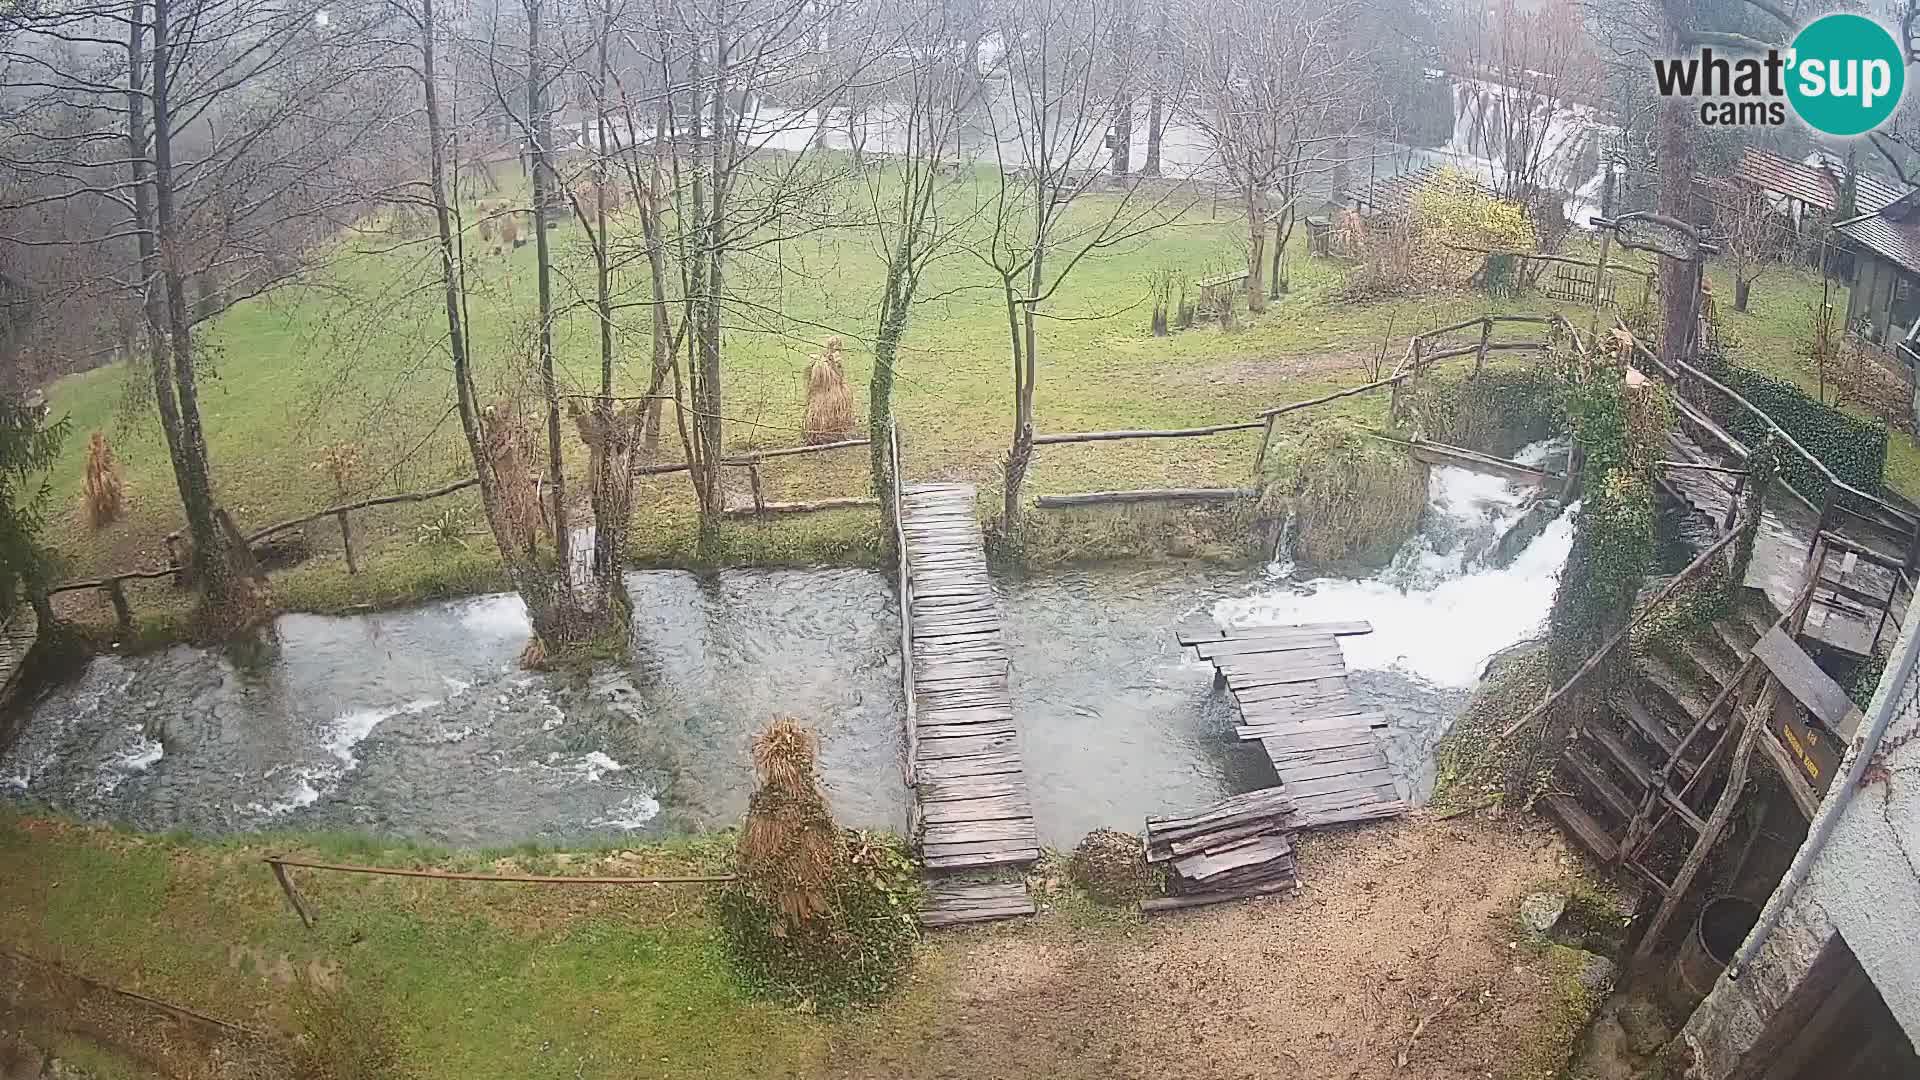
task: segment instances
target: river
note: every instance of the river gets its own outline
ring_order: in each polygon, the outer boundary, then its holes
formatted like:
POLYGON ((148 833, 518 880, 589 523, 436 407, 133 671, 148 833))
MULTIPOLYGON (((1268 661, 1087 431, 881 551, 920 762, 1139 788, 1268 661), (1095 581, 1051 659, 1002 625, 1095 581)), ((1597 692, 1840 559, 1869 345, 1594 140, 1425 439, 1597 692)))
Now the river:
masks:
MULTIPOLYGON (((629 574, 636 611, 629 658, 583 677, 536 675, 515 666, 529 627, 517 596, 488 596, 377 614, 279 617, 266 653, 241 665, 218 651, 182 646, 138 657, 97 657, 72 681, 41 692, 0 761, 0 797, 145 829, 217 834, 287 828, 352 830, 466 846, 664 836, 737 823, 751 789, 750 734, 773 713, 792 713, 820 729, 823 779, 843 823, 898 828, 905 824, 897 606, 884 573, 844 570, 732 570, 704 578, 672 570, 629 574)), ((1040 832, 1045 843, 1067 846, 1098 825, 1137 830, 1142 817, 1273 782, 1262 756, 1233 738, 1233 706, 1212 689, 1212 669, 1174 644, 1172 627, 1203 613, 1239 624, 1370 618, 1375 634, 1344 639, 1357 697, 1387 712, 1387 753, 1409 797, 1424 798, 1432 783, 1432 751, 1492 653, 1536 631, 1572 539, 1569 519, 1557 519, 1504 570, 1483 561, 1496 533, 1519 514, 1521 497, 1502 481, 1454 469, 1434 469, 1426 525, 1386 569, 1369 579, 1307 578, 1282 561, 1257 571, 1154 566, 1001 581, 998 587, 1012 658, 1014 699, 1040 832)))

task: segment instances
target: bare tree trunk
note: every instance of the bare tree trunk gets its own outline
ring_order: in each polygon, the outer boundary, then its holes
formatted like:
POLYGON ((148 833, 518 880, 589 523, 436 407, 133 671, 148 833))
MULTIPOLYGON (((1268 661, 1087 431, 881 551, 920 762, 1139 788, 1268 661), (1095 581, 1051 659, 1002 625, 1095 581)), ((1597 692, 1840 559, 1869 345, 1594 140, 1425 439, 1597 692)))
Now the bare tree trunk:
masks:
POLYGON ((539 318, 538 342, 541 385, 546 407, 548 464, 547 473, 555 555, 563 583, 567 581, 571 541, 564 471, 562 417, 554 363, 552 327, 554 317, 551 280, 551 256, 547 217, 555 181, 550 162, 551 121, 545 110, 540 36, 541 0, 524 0, 528 23, 527 66, 527 127, 529 136, 539 318))
POLYGON ((1145 177, 1157 177, 1161 175, 1161 151, 1164 116, 1164 104, 1161 92, 1156 88, 1149 95, 1148 130, 1144 161, 1138 175, 1145 177))
POLYGON ((226 557, 226 546, 217 522, 208 455, 197 402, 197 385, 185 292, 179 260, 181 256, 175 215, 172 149, 172 119, 169 98, 173 64, 170 43, 170 0, 153 0, 151 71, 154 205, 174 387, 177 398, 183 482, 181 495, 193 544, 192 567, 208 602, 222 603, 232 595, 235 582, 226 557))
POLYGON ((870 376, 869 401, 870 460, 874 493, 880 505, 885 533, 890 534, 894 525, 892 502, 895 487, 900 478, 894 475, 887 430, 893 421, 892 399, 899 344, 905 330, 912 290, 906 261, 911 258, 904 235, 895 255, 895 265, 890 267, 880 320, 874 343, 874 366, 870 376))
POLYGON ((658 147, 666 145, 668 136, 667 110, 663 107, 656 115, 654 162, 647 184, 636 195, 646 249, 652 294, 652 365, 644 408, 642 450, 649 460, 657 456, 660 419, 663 402, 659 399, 672 363, 670 322, 667 312, 667 277, 658 191, 662 172, 658 160, 658 147))
POLYGON ((605 623, 617 605, 620 623, 625 624, 630 605, 621 575, 621 553, 630 523, 632 424, 628 416, 616 415, 612 294, 608 218, 608 135, 606 119, 609 72, 608 40, 612 33, 612 9, 604 5, 596 43, 594 215, 595 299, 600 331, 601 382, 594 427, 599 444, 590 458, 596 467, 591 478, 595 528, 593 558, 593 596, 588 607, 605 623))
POLYGON ((133 189, 132 196, 139 257, 142 307, 146 317, 148 360, 157 410, 168 448, 169 458, 183 507, 193 486, 181 432, 181 422, 167 346, 167 322, 160 282, 162 277, 152 209, 152 195, 147 166, 150 148, 146 117, 147 90, 143 40, 145 25, 144 0, 135 0, 129 21, 129 79, 128 110, 129 162, 133 189))
POLYGON ((1267 299, 1265 284, 1265 244, 1264 197, 1256 182, 1250 179, 1243 182, 1243 197, 1247 214, 1248 244, 1246 291, 1250 313, 1258 314, 1266 311, 1267 299))

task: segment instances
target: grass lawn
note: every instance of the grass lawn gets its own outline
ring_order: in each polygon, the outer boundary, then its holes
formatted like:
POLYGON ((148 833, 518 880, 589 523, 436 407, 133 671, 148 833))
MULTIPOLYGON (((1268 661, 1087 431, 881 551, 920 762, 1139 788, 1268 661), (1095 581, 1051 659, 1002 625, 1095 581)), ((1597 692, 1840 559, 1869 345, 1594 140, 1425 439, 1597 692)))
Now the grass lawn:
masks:
MULTIPOLYGON (((347 496, 423 488, 469 471, 452 408, 437 288, 422 246, 386 252, 347 249, 308 285, 235 306, 206 329, 203 409, 220 497, 247 529, 343 500, 318 460, 330 445, 355 443, 363 463, 347 496)), ((1239 260, 1245 232, 1237 220, 1203 202, 1172 215, 1168 226, 1085 261, 1045 309, 1036 413, 1038 431, 1174 427, 1246 418, 1258 409, 1364 381, 1367 361, 1383 346, 1396 359, 1410 334, 1492 310, 1537 312, 1556 306, 1538 297, 1496 302, 1465 293, 1350 304, 1337 295, 1344 267, 1293 249, 1291 294, 1232 333, 1211 325, 1158 340, 1149 334, 1148 273, 1164 266, 1193 279, 1239 260)), ((848 376, 862 407, 871 361, 863 343, 874 320, 882 265, 864 233, 845 229, 782 241, 737 259, 728 288, 755 307, 727 332, 724 407, 733 449, 797 443, 807 362, 831 333, 847 338, 848 376)), ((1005 318, 990 269, 959 249, 929 274, 906 338, 895 395, 910 479, 973 480, 991 513, 1009 433, 1011 394, 1005 318)), ((75 432, 51 478, 57 504, 53 540, 75 574, 161 563, 160 538, 181 524, 168 461, 137 372, 118 365, 67 378, 51 389, 54 412, 72 417, 75 432), (132 506, 122 522, 94 533, 77 513, 86 436, 106 430, 124 470, 132 506)), ((446 500, 355 515, 363 574, 347 576, 331 521, 306 530, 315 557, 280 579, 281 604, 327 610, 496 585, 476 495, 446 500), (417 526, 449 515, 466 548, 419 548, 417 526)), ((1238 486, 1250 474, 1257 431, 1203 439, 1041 447, 1028 487, 1034 493, 1164 484, 1238 486)), ((475 236, 472 334, 483 393, 491 399, 527 396, 533 284, 533 245, 495 255, 475 236)), ((861 562, 877 558, 875 514, 852 511, 729 527, 717 562, 861 562)), ((1753 316, 1730 316, 1748 362, 1805 383, 1812 378, 1794 352, 1799 314, 1820 288, 1814 276, 1781 269, 1761 278, 1753 316)), ((631 556, 637 564, 695 564, 691 493, 683 475, 642 480, 631 556)), ((597 378, 596 330, 581 306, 588 254, 578 228, 555 230, 562 315, 555 333, 568 389, 591 391, 597 378)), ((772 462, 763 470, 769 500, 866 493, 865 448, 772 462)), ((621 327, 624 390, 637 393, 646 380, 645 306, 638 306, 621 327)), ((1920 496, 1920 449, 1897 433, 1887 472, 1896 488, 1920 496)), ((179 606, 166 585, 135 587, 135 606, 145 613, 179 606)), ((622 300, 645 300, 643 274, 621 274, 622 300)), ((1343 407, 1370 416, 1382 406, 1365 398, 1343 407)), ((679 456, 669 421, 662 453, 679 456)), ((1733 292, 1716 270, 1717 291, 1733 292)))
POLYGON ((336 1048, 334 1078, 376 1075, 344 1070, 337 1051, 384 1027, 399 1058, 381 1080, 682 1077, 887 1080, 1044 1076, 1068 1080, 1211 1080, 1271 1074, 1273 1061, 1291 1060, 1293 1075, 1385 1080, 1405 1076, 1542 1080, 1561 1071, 1593 1002, 1570 990, 1565 948, 1515 944, 1515 909, 1528 892, 1568 887, 1570 853, 1552 830, 1522 821, 1414 820, 1302 839, 1300 864, 1312 887, 1293 895, 1154 920, 1092 907, 1049 858, 1028 881, 1046 907, 1041 917, 991 929, 930 935, 906 988, 880 1007, 827 1017, 746 997, 725 960, 699 887, 512 886, 294 871, 318 921, 307 931, 287 907, 260 856, 289 850, 345 862, 563 874, 668 875, 724 866, 724 837, 628 851, 481 854, 386 848, 345 837, 282 836, 208 842, 126 834, 28 816, 0 816, 0 1070, 19 1041, 54 1050, 94 1078, 287 1078, 250 1068, 259 1047, 215 1039, 148 1006, 51 976, 39 962, 282 1038, 301 1031, 311 986, 344 992, 353 1024, 321 1045, 336 1048), (1448 1000, 1447 1023, 1410 1048, 1408 1031, 1448 1000))

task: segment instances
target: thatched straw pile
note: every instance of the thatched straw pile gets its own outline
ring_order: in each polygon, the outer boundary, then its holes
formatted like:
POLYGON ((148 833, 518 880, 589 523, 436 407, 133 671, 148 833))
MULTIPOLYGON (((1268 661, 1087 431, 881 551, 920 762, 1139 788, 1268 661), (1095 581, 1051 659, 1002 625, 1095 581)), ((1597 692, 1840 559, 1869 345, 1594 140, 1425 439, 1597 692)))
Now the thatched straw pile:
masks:
POLYGON ((851 438, 855 430, 854 404, 846 379, 841 356, 843 342, 838 336, 828 339, 825 355, 814 357, 807 370, 807 396, 803 425, 803 440, 809 445, 817 445, 851 438))
POLYGON ((801 931, 829 916, 831 892, 844 843, 816 780, 817 736, 794 718, 777 716, 753 741, 753 757, 760 784, 751 800, 739 844, 740 872, 758 898, 777 914, 779 921, 772 931, 777 937, 801 931))
POLYGON ((95 431, 91 437, 83 487, 86 515, 90 526, 96 529, 104 527, 117 519, 123 508, 124 487, 117 463, 102 432, 95 431))

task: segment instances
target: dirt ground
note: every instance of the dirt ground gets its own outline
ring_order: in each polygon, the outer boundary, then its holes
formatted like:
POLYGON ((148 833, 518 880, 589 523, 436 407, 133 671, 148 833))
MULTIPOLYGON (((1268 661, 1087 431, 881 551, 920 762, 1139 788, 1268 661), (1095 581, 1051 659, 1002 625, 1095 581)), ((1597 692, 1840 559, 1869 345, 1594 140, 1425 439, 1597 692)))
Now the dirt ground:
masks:
POLYGON ((1514 941, 1512 916, 1522 895, 1574 871, 1573 859, 1558 835, 1538 824, 1418 820, 1304 843, 1300 861, 1307 888, 1292 896, 1168 915, 1131 931, 1078 927, 1058 912, 1025 925, 948 933, 940 938, 932 977, 946 985, 909 1014, 882 1013, 838 1043, 828 1075, 853 1078, 1146 1077, 1187 1079, 1291 1076, 1348 1080, 1411 1076, 1433 1079, 1544 1076, 1527 1052, 1547 1042, 1558 998, 1548 961, 1514 941))

